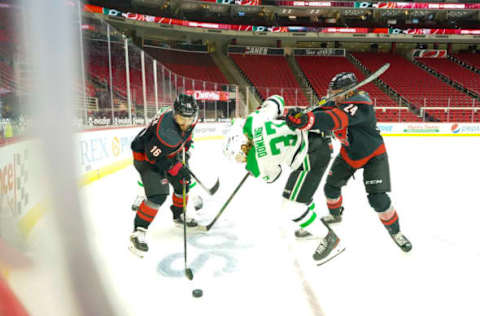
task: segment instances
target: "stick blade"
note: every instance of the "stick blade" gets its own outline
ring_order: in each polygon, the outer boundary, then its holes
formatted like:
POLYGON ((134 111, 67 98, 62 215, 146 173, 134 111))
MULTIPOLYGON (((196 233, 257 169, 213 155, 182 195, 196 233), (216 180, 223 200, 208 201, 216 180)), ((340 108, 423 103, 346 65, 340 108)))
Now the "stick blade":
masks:
POLYGON ((186 268, 185 270, 185 274, 186 276, 189 280, 193 280, 193 272, 190 268, 186 268))
POLYGON ((200 225, 199 225, 195 227, 195 231, 202 232, 207 232, 209 230, 208 226, 200 225))

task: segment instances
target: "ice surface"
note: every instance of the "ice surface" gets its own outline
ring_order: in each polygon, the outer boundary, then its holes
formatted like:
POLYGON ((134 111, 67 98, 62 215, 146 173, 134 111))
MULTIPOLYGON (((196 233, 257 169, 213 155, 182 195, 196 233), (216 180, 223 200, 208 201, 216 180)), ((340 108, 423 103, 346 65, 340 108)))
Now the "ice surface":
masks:
MULTIPOLYGON (((361 315, 479 315, 480 253, 478 230, 480 211, 477 201, 479 175, 476 149, 480 144, 480 139, 475 137, 387 137, 386 142, 390 162, 393 191, 390 195, 399 215, 402 230, 413 243, 413 251, 406 255, 395 245, 368 204, 360 171, 343 191, 345 211, 343 222, 334 227, 347 249, 344 253, 321 267, 315 267, 312 257, 316 241, 294 241, 289 221, 280 210, 281 194, 288 172, 284 172, 277 182, 269 185, 250 176, 209 233, 188 232, 188 262, 195 275, 194 281, 187 280, 183 273, 183 229, 172 224, 169 199, 160 210, 148 233, 150 251, 144 259, 137 258, 128 251, 128 238, 133 226, 134 213, 129 208, 135 197, 137 174, 132 166, 83 188, 82 195, 91 222, 89 226, 94 255, 100 266, 111 297, 120 315, 326 315, 330 316, 361 315), (191 291, 200 287, 204 293, 203 298, 194 298, 191 291)), ((213 198, 198 189, 205 201, 204 209, 196 216, 205 224, 214 217, 245 173, 241 166, 225 160, 221 153, 221 141, 197 142, 191 168, 208 187, 220 176, 220 189, 213 198)), ((322 184, 314 197, 319 215, 327 214, 322 184)))

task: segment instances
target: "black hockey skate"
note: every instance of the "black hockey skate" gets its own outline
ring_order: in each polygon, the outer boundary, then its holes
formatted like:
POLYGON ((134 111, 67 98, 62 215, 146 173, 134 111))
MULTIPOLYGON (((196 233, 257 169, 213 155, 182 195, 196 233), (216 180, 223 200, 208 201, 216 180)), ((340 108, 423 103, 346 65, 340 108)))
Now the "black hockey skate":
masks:
MULTIPOLYGON (((193 228, 198 226, 198 222, 193 218, 191 218, 187 216, 186 219, 186 226, 189 227, 193 228)), ((183 228, 184 220, 184 215, 183 213, 178 216, 179 217, 174 218, 174 223, 178 226, 182 226, 183 228)))
POLYGON ((342 214, 345 208, 341 207, 339 213, 339 215, 336 215, 330 214, 321 218, 322 222, 326 225, 332 224, 339 223, 342 221, 342 214))
POLYGON ((130 236, 130 243, 129 250, 133 253, 141 258, 143 258, 146 253, 149 250, 148 245, 146 242, 146 234, 147 230, 145 228, 141 227, 137 227, 137 228, 130 236))
POLYGON ((337 235, 332 231, 334 230, 329 229, 328 235, 321 239, 320 243, 315 251, 313 255, 313 259, 317 261, 323 260, 324 259, 339 245, 340 241, 340 240, 337 235))
POLYGON ((412 245, 410 241, 400 232, 399 232, 395 234, 390 234, 390 235, 395 243, 398 245, 401 250, 405 252, 409 252, 412 248, 412 245))

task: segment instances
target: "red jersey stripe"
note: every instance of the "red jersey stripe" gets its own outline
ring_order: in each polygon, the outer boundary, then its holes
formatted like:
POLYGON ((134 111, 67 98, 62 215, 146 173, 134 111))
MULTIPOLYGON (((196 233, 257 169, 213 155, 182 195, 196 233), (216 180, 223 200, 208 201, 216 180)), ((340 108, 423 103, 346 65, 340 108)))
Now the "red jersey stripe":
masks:
POLYGON ((338 116, 340 120, 339 125, 340 125, 338 129, 342 129, 348 126, 349 120, 348 115, 342 110, 338 108, 336 108, 331 111, 338 116))
POLYGON ((352 159, 348 157, 348 155, 344 146, 341 147, 340 153, 345 162, 353 168, 356 169, 363 167, 369 160, 386 152, 386 148, 384 144, 381 144, 376 150, 366 157, 359 160, 352 160, 352 159))

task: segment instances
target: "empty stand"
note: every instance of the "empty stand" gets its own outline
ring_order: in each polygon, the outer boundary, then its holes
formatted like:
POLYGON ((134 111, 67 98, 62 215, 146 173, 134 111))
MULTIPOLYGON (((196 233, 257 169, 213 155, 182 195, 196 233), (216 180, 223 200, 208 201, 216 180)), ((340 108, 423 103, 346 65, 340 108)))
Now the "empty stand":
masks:
POLYGON ((459 83, 466 88, 475 92, 480 93, 480 75, 473 72, 445 58, 419 58, 417 60, 438 72, 459 83))
POLYGON ((476 53, 457 53, 459 54, 454 54, 455 57, 464 62, 478 69, 480 69, 480 54, 476 53))
POLYGON ((228 84, 227 80, 215 63, 210 55, 206 53, 180 51, 157 48, 147 46, 144 48, 147 53, 178 75, 176 79, 177 86, 187 89, 195 89, 216 90, 221 88, 219 86, 228 84))
MULTIPOLYGON (((338 72, 354 72, 360 82, 365 78, 362 72, 355 67, 347 58, 343 57, 298 56, 297 56, 295 57, 298 64, 314 89, 317 93, 317 95, 322 96, 326 95, 329 82, 338 72)), ((408 121, 416 121, 421 120, 416 116, 407 110, 395 109, 377 109, 376 114, 378 120, 391 122, 408 121)), ((368 92, 376 107, 399 107, 396 103, 378 87, 373 82, 362 87, 361 90, 368 92)))
POLYGON ((16 85, 15 86, 15 82, 12 68, 6 63, 0 61, 0 88, 6 89, 9 90, 14 90, 16 85))
MULTIPOLYGON (((87 66, 88 74, 96 81, 106 86, 109 81, 109 60, 107 42, 101 41, 88 41, 87 55, 87 66)), ((112 43, 111 48, 112 78, 112 84, 114 93, 125 100, 127 96, 127 86, 125 62, 125 55, 123 43, 112 43)), ((134 103, 138 105, 144 105, 143 95, 142 80, 141 63, 139 51, 129 51, 129 70, 131 98, 134 103)), ((147 91, 147 104, 154 104, 154 83, 152 63, 150 59, 145 58, 145 75, 147 91)), ((163 94, 159 90, 160 95, 163 94)))
MULTIPOLYGON (((369 70, 374 70, 387 62, 391 63, 390 69, 382 75, 381 79, 406 99, 417 107, 472 107, 474 100, 465 94, 459 91, 418 67, 405 58, 399 55, 387 53, 353 53, 353 55, 363 63, 369 70)), ((453 121, 457 119, 457 115, 459 121, 471 121, 472 117, 472 111, 465 110, 465 114, 470 113, 469 117, 458 114, 460 111, 452 111, 449 117, 447 117, 445 110, 431 109, 424 111, 443 121, 449 119, 453 121)))
POLYGON ((271 56, 249 55, 231 54, 230 56, 244 74, 256 88, 263 99, 273 94, 279 94, 284 97, 287 106, 309 106, 310 104, 304 94, 286 60, 285 56, 271 56))

